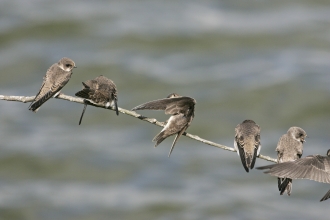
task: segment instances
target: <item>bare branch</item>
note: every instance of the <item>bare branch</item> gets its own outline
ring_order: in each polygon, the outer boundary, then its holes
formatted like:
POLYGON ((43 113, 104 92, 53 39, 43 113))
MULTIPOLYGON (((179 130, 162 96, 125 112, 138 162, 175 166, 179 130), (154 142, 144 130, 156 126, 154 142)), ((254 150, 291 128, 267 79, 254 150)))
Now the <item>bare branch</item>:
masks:
MULTIPOLYGON (((118 111, 122 113, 139 119, 161 127, 165 127, 163 123, 158 121, 154 118, 149 118, 132 111, 126 109, 120 108, 118 108, 118 111)), ((233 148, 229 147, 219 144, 203 139, 198 136, 190 134, 185 132, 186 133, 182 134, 190 138, 208 145, 223 149, 229 151, 235 152, 237 151, 233 148)), ((81 104, 86 104, 101 108, 103 108, 108 109, 103 105, 98 105, 87 102, 88 103, 84 102, 84 99, 76 97, 69 96, 61 93, 60 95, 56 97, 56 98, 65 100, 78 103, 81 104)), ((31 102, 34 100, 35 96, 31 96, 27 97, 23 96, 8 96, 0 95, 0 100, 13 101, 21 102, 25 103, 27 102, 31 102)), ((259 155, 258 157, 261 159, 277 163, 277 160, 268 156, 259 155)), ((111 110, 116 111, 113 109, 109 108, 109 110, 111 110)))
POLYGON ((32 102, 34 100, 35 96, 27 96, 29 97, 23 96, 8 96, 0 95, 0 100, 12 101, 16 101, 25 103, 28 102, 32 102))

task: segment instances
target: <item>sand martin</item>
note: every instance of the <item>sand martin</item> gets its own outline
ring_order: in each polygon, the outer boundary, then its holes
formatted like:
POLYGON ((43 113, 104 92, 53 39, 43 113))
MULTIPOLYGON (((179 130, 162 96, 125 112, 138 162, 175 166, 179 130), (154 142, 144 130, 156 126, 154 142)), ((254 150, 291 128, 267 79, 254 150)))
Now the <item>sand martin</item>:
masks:
POLYGON ((67 84, 71 77, 73 68, 76 68, 74 61, 68 58, 64 57, 59 62, 52 65, 47 71, 46 75, 44 76, 42 85, 40 89, 32 103, 30 104, 29 109, 30 110, 34 112, 37 112, 41 105, 46 102, 46 101, 52 97, 57 97, 60 93, 62 88, 67 84))
POLYGON ((261 146, 260 141, 260 127, 252 120, 246 120, 239 124, 237 125, 235 129, 235 133, 234 146, 237 152, 241 159, 241 161, 246 172, 249 172, 249 168, 253 169, 256 159, 256 158, 260 153, 261 146))
MULTIPOLYGON (((302 179, 308 179, 316 181, 330 184, 330 149, 329 149, 326 156, 316 155, 310 155, 304 158, 302 158, 292 161, 269 165, 265 166, 258 167, 256 168, 261 170, 270 169, 264 173, 269 173, 270 175, 279 177, 279 178, 302 179)), ((322 198, 319 202, 326 200, 330 197, 330 189, 322 198)))
POLYGON ((176 135, 169 153, 169 157, 170 156, 178 139, 186 130, 190 125, 194 117, 194 108, 196 103, 195 99, 188 97, 184 97, 179 95, 175 93, 173 93, 166 97, 168 98, 156 100, 145 103, 133 108, 132 110, 142 110, 146 109, 153 110, 165 110, 165 114, 173 115, 165 123, 165 125, 161 132, 154 137, 153 141, 156 141, 155 147, 159 145, 163 140, 172 135, 176 134, 176 135))
MULTIPOLYGON (((280 163, 297 160, 297 159, 302 158, 301 157, 303 153, 303 144, 307 135, 305 131, 302 128, 298 127, 291 127, 287 132, 287 133, 281 136, 278 143, 276 148, 277 154, 277 162, 280 163)), ((278 178, 278 188, 280 192, 280 196, 281 195, 286 191, 288 196, 289 194, 290 196, 292 189, 292 179, 288 178, 278 178)))
MULTIPOLYGON (((109 79, 102 75, 99 76, 92 80, 88 80, 84 82, 82 82, 83 85, 83 89, 75 94, 77 96, 85 99, 90 102, 94 104, 101 104, 105 105, 106 108, 113 107, 114 107, 117 115, 119 114, 118 109, 117 101, 118 101, 117 95, 117 91, 116 86, 113 81, 109 79)), ((84 107, 84 108, 80 118, 79 124, 80 126, 85 111, 87 106, 86 101, 84 107)))

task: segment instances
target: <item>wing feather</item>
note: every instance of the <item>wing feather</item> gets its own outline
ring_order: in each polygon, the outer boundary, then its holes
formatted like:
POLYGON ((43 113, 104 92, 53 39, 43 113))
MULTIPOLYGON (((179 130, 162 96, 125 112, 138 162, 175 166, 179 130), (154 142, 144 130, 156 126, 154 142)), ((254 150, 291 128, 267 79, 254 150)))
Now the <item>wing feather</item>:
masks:
POLYGON ((256 168, 259 169, 270 169, 264 173, 269 173, 270 175, 275 176, 282 178, 301 179, 308 179, 320 182, 326 183, 330 183, 330 172, 326 168, 324 163, 329 163, 330 157, 326 156, 326 157, 318 155, 312 155, 304 158, 298 159, 294 161, 270 165, 256 168))
POLYGON ((138 110, 142 110, 146 109, 151 110, 165 110, 165 114, 169 114, 173 115, 177 114, 182 113, 186 115, 190 108, 195 105, 196 101, 192 98, 188 97, 177 97, 173 98, 168 98, 151 101, 140 105, 133 108, 132 111, 138 110))

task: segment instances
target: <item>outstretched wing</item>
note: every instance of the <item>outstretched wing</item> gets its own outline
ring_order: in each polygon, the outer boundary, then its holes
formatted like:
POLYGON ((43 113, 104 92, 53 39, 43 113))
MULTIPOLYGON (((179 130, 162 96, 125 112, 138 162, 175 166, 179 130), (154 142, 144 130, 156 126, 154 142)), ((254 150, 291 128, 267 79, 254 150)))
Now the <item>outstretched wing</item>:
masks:
POLYGON ((190 108, 194 106, 196 103, 195 99, 188 97, 177 97, 173 98, 168 98, 151 101, 140 105, 133 108, 132 110, 142 110, 146 109, 151 110, 165 110, 165 114, 170 114, 172 115, 182 113, 186 115, 190 108))
POLYGON ((308 179, 320 182, 326 183, 330 183, 330 159, 327 155, 326 157, 319 155, 311 155, 304 158, 298 159, 294 161, 288 162, 259 167, 256 169, 270 169, 264 173, 269 173, 270 175, 279 177, 283 178, 300 179, 308 179))
POLYGON ((327 200, 329 197, 330 199, 330 189, 322 198, 320 201, 321 202, 327 200))

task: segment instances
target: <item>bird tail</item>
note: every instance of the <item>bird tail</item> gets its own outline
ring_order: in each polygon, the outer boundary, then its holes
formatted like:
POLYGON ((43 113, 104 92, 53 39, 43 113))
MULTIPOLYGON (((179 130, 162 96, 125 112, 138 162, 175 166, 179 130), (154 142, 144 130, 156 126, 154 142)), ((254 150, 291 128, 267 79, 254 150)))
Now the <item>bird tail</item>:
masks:
POLYGON ((54 93, 50 91, 47 93, 39 99, 36 101, 35 101, 32 103, 31 104, 29 108, 29 110, 34 111, 32 112, 37 112, 40 106, 52 97, 54 93))
POLYGON ((244 156, 244 153, 243 153, 245 161, 245 164, 242 160, 243 164, 243 165, 246 171, 249 172, 249 169, 252 169, 254 166, 256 158, 256 150, 253 154, 253 156, 251 153, 247 152, 246 151, 244 156))
POLYGON ((288 178, 278 178, 278 188, 280 192, 280 195, 284 195, 282 194, 286 191, 289 196, 291 195, 292 187, 292 179, 288 178))
POLYGON ((256 159, 258 150, 256 147, 253 152, 254 153, 248 152, 243 152, 245 151, 241 150, 240 154, 243 166, 245 168, 246 172, 249 172, 249 169, 253 169, 255 164, 256 159))
POLYGON ((257 147, 256 149, 255 147, 254 151, 251 163, 250 164, 250 169, 253 169, 255 164, 258 151, 257 147))
POLYGON ((166 137, 164 137, 165 131, 161 131, 158 135, 156 135, 152 141, 157 143, 155 145, 154 147, 156 147, 164 140, 165 140, 166 137))
POLYGON ((182 129, 176 136, 171 147, 168 157, 170 157, 175 145, 177 141, 184 132, 186 129, 182 129))
POLYGON ((115 107, 116 115, 119 115, 117 101, 116 97, 114 100, 115 107))
POLYGON ((251 154, 250 153, 246 153, 245 157, 246 159, 246 166, 249 168, 251 168, 251 164, 253 160, 253 158, 251 154))
POLYGON ((246 164, 250 164, 246 162, 248 161, 246 160, 250 160, 247 158, 251 158, 247 155, 249 154, 246 154, 241 146, 238 146, 238 150, 241 161, 243 166, 247 173, 248 171, 249 173, 249 166, 246 164))
POLYGON ((329 197, 330 199, 330 189, 323 197, 320 201, 321 202, 327 200, 329 197))
POLYGON ((88 104, 84 104, 84 107, 79 121, 79 126, 81 124, 83 116, 85 112, 87 105, 88 104))

